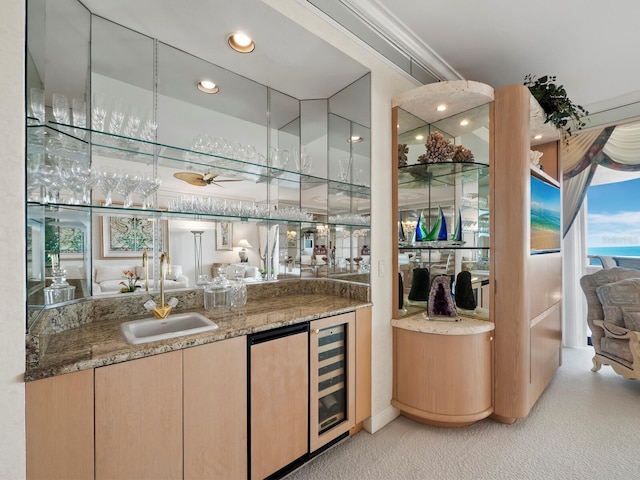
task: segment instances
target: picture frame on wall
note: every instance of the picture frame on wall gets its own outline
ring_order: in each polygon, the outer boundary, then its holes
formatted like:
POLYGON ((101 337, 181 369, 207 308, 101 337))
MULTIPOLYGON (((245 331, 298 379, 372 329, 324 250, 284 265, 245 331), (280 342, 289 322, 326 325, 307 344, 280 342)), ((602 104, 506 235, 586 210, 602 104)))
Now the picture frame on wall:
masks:
POLYGON ((155 222, 160 222, 160 243, 167 252, 168 248, 168 220, 162 220, 128 216, 102 216, 100 220, 101 238, 101 258, 130 258, 141 257, 145 249, 150 254, 154 252, 154 232, 155 222))
POLYGON ((216 229, 216 250, 231 250, 233 249, 232 245, 233 231, 232 229, 233 225, 231 222, 218 222, 216 229))

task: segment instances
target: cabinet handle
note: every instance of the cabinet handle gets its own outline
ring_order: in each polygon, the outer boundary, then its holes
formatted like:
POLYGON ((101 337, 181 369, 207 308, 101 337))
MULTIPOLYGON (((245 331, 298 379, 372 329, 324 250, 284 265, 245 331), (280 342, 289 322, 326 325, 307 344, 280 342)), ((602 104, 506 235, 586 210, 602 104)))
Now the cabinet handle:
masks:
POLYGON ((490 336, 489 339, 491 341, 493 341, 493 336, 490 336))
POLYGON ((320 330, 321 329, 314 329, 313 328, 312 333, 317 334, 319 334, 320 330))

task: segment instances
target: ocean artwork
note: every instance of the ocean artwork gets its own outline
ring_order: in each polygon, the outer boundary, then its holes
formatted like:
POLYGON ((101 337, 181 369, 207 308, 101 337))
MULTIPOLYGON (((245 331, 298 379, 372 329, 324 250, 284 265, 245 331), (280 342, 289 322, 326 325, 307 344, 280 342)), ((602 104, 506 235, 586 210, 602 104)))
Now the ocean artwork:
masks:
POLYGON ((560 251, 561 245, 561 213, 560 215, 561 204, 560 189, 531 175, 531 192, 530 225, 531 234, 530 243, 530 248, 532 254, 560 251))

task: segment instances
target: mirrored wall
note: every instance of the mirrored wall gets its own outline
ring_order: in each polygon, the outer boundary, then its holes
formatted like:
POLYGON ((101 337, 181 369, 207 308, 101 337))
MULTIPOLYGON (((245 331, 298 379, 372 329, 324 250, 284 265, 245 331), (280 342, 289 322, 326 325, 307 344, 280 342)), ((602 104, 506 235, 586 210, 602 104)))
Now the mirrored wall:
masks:
POLYGON ((157 289, 159 251, 170 253, 172 288, 194 288, 217 274, 220 265, 245 263, 248 282, 313 277, 331 277, 368 283, 370 251, 370 79, 367 73, 325 99, 298 99, 93 14, 75 0, 28 1, 27 70, 27 225, 28 303, 32 311, 64 301, 98 295, 121 295, 128 286, 127 272, 138 278, 136 292, 157 289), (200 79, 214 79, 219 89, 215 94, 204 93, 195 86, 200 79), (144 252, 148 260, 148 282, 142 267, 144 252))

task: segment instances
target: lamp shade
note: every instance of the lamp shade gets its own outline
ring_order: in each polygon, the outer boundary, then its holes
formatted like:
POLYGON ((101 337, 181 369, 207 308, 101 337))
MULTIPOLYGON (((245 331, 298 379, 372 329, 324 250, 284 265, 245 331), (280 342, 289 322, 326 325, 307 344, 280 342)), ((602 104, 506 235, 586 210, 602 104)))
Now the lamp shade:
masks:
POLYGON ((239 247, 246 248, 252 248, 252 247, 248 241, 247 239, 242 239, 238 242, 237 246, 239 247))

